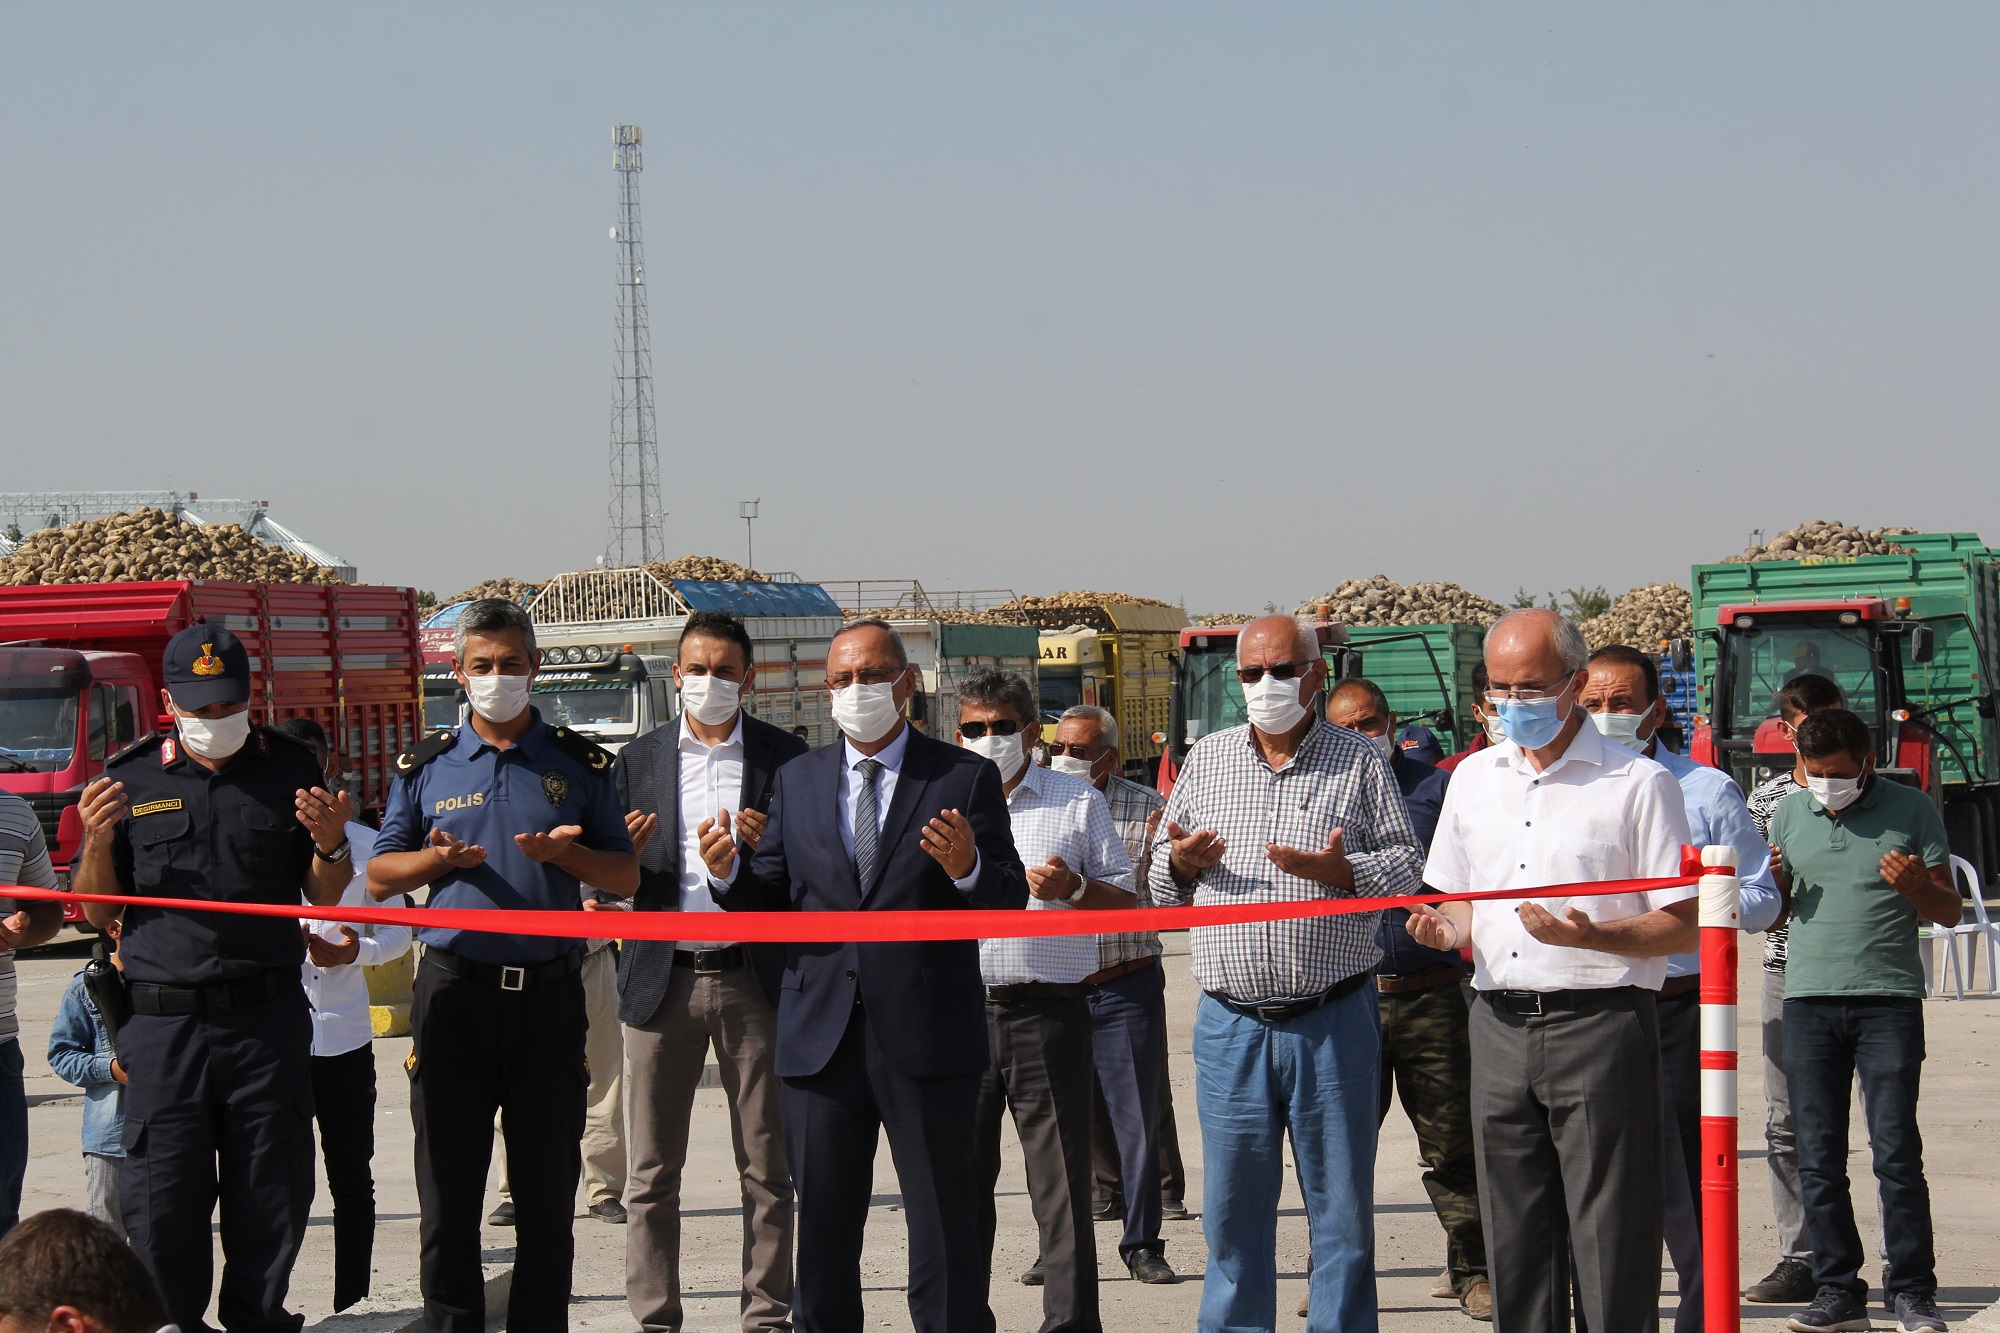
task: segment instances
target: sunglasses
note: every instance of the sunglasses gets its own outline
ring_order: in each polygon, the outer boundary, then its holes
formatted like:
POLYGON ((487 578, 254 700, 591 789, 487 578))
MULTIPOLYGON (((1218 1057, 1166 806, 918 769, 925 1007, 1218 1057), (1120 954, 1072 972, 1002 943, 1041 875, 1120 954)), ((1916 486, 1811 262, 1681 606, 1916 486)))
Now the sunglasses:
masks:
POLYGON ((1017 735, 1022 729, 1024 724, 1012 719, 1001 719, 989 722, 966 721, 959 724, 959 730, 966 738, 973 739, 982 738, 990 734, 998 736, 1017 735))
POLYGON ((1108 751, 1110 747, 1103 745, 1089 745, 1074 743, 1050 742, 1045 746, 1052 757, 1065 755, 1085 760, 1093 760, 1108 751))
POLYGON ((1316 663, 1308 661, 1301 663, 1288 662, 1275 664, 1267 667, 1260 666, 1240 667, 1236 670, 1236 676, 1240 683, 1247 685, 1259 683, 1267 674, 1273 679, 1288 681, 1301 677, 1310 671, 1316 663))

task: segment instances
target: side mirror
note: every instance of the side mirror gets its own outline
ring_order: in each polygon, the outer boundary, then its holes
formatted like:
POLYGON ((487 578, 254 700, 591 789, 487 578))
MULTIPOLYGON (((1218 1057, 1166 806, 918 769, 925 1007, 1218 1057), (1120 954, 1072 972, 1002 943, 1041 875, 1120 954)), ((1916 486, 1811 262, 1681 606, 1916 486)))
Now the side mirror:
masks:
POLYGON ((1691 643, 1684 637, 1671 640, 1669 647, 1669 655, 1672 669, 1677 672, 1687 672, 1693 669, 1693 659, 1691 643))
POLYGON ((1910 660, 1916 664, 1926 664, 1932 662, 1936 655, 1936 638, 1933 626, 1920 624, 1910 628, 1910 660))
POLYGON ((917 690, 911 697, 907 706, 907 714, 910 721, 914 723, 922 723, 927 720, 927 701, 926 694, 921 690, 917 690))

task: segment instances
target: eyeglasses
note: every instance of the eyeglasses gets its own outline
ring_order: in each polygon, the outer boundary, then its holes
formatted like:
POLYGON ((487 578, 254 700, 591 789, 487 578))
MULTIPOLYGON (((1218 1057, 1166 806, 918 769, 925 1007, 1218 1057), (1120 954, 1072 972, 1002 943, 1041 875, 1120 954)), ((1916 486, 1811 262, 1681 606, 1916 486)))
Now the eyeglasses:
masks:
POLYGON ((1076 743, 1048 742, 1046 748, 1051 756, 1065 755, 1085 760, 1092 760, 1109 751, 1111 747, 1107 745, 1088 745, 1076 743))
POLYGON ((1277 680, 1286 681, 1295 679, 1309 672, 1316 663, 1308 661, 1301 663, 1287 662, 1264 666, 1239 667, 1236 671, 1237 680, 1244 685, 1256 684, 1268 675, 1277 680))
POLYGON ((1507 702, 1531 702, 1559 698, 1567 689, 1567 684, 1553 692, 1538 686, 1504 691, 1489 691, 1484 697, 1489 706, 1507 702))
POLYGON ((982 738, 990 734, 998 736, 1009 736, 1018 734, 1025 724, 1013 719, 1000 719, 990 722, 968 721, 961 722, 958 729, 966 737, 970 739, 982 738))
POLYGON ((909 668, 894 668, 864 669, 858 672, 829 675, 826 682, 829 689, 843 689, 853 684, 878 685, 897 681, 909 668))

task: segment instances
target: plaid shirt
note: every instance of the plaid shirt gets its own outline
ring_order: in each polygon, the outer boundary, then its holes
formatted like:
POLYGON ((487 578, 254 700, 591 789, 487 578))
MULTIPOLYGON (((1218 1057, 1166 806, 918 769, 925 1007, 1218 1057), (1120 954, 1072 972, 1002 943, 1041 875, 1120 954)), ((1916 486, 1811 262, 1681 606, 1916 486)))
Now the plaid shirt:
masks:
MULTIPOLYGON (((1173 884, 1170 872, 1162 874, 1160 892, 1202 905, 1418 893, 1424 859, 1390 768, 1368 738, 1314 720, 1291 763, 1274 772, 1260 753, 1248 724, 1206 736, 1190 751, 1162 819, 1191 831, 1214 830, 1226 843, 1224 858, 1200 874, 1190 891, 1173 884), (1289 875, 1269 859, 1266 843, 1319 852, 1334 828, 1342 828, 1357 887, 1350 892, 1289 875)), ((1203 989, 1245 1003, 1308 998, 1378 964, 1377 912, 1196 928, 1190 934, 1194 977, 1203 989)))
MULTIPOLYGON (((1077 874, 1127 889, 1133 888, 1133 868, 1101 794, 1088 782, 1030 763, 1007 798, 1013 842, 1025 867, 1042 867, 1050 856, 1059 856, 1077 874)), ((979 943, 981 973, 988 986, 1032 982, 1078 983, 1096 970, 1096 939, 1092 935, 987 939, 979 943)), ((1080 909, 1070 903, 1029 896, 1026 911, 1088 911, 1093 915, 1113 915, 1098 909, 1080 909)))
MULTIPOLYGON (((1157 905, 1148 883, 1156 838, 1148 826, 1151 816, 1164 808, 1166 801, 1155 790, 1111 774, 1103 791, 1109 806, 1113 823, 1125 845, 1134 869, 1137 906, 1145 909, 1157 905)), ((1162 944, 1156 931, 1103 934, 1097 937, 1098 970, 1162 954, 1162 944)))

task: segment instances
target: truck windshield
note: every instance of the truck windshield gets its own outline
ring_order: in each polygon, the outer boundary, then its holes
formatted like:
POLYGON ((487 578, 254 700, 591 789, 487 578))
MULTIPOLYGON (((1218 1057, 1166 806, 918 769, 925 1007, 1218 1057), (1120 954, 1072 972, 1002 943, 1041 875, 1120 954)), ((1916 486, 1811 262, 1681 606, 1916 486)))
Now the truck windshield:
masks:
POLYGON ((1871 633, 1865 628, 1809 623, 1791 625, 1776 623, 1730 633, 1728 696, 1732 715, 1731 736, 1749 737, 1764 719, 1777 716, 1775 691, 1802 674, 1814 674, 1830 678, 1840 686, 1850 708, 1880 734, 1881 721, 1871 633))
POLYGON ((1185 656, 1185 743, 1191 745, 1209 734, 1246 723, 1247 715, 1241 686, 1235 675, 1236 664, 1233 647, 1227 650, 1187 649, 1185 656))
POLYGON ((601 685, 566 685, 552 690, 534 689, 530 698, 548 724, 566 726, 595 735, 636 735, 636 704, 638 688, 629 682, 607 682, 601 685))
POLYGON ((1078 672, 1059 673, 1045 669, 1038 674, 1039 703, 1044 723, 1057 721, 1065 710, 1082 703, 1081 678, 1078 672))
POLYGON ((26 690, 0 690, 0 772, 57 772, 69 768, 77 745, 79 696, 77 691, 26 690))

